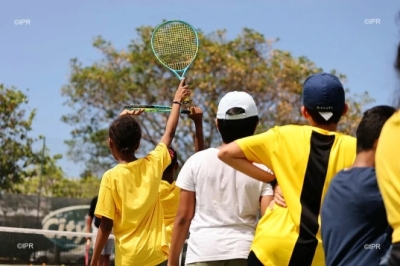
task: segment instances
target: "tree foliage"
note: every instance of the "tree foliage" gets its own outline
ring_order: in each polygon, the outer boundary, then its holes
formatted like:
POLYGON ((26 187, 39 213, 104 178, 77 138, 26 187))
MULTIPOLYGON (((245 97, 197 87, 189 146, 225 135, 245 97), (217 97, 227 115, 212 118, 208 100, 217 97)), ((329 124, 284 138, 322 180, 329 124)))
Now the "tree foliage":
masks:
POLYGON ((14 185, 23 182, 24 178, 32 174, 30 167, 36 163, 38 159, 38 155, 32 149, 32 145, 35 140, 28 135, 32 128, 32 122, 35 116, 35 110, 29 111, 27 109, 28 100, 26 95, 22 92, 13 87, 8 89, 2 84, 0 84, 0 144, 1 148, 0 167, 0 189, 9 192, 14 192, 14 185))
MULTIPOLYGON (((264 130, 276 125, 292 123, 300 124, 305 123, 300 114, 302 84, 307 77, 323 70, 305 57, 294 57, 288 52, 272 48, 276 40, 268 40, 258 32, 246 28, 232 40, 228 40, 223 29, 207 35, 199 30, 200 47, 198 55, 187 75, 187 82, 193 91, 193 103, 204 110, 205 147, 216 145, 221 141, 214 123, 218 103, 221 97, 229 91, 244 90, 253 95, 259 108, 260 130, 264 130)), ((139 27, 137 31, 137 39, 132 40, 126 50, 118 50, 100 36, 95 39, 93 46, 102 53, 103 59, 89 66, 85 66, 76 58, 71 60, 71 71, 70 82, 62 88, 62 93, 66 100, 65 104, 71 108, 71 112, 63 117, 64 122, 73 126, 72 138, 67 141, 70 157, 77 161, 86 161, 87 170, 99 174, 111 166, 113 162, 106 144, 108 124, 122 111, 124 104, 157 104, 170 105, 178 82, 175 76, 159 63, 152 52, 150 42, 153 27, 139 27)), ((145 113, 140 118, 143 130, 142 151, 147 151, 158 142, 164 131, 166 115, 145 113)), ((182 116, 183 121, 180 123, 174 143, 179 153, 181 162, 193 153, 193 127, 191 127, 190 120, 182 116)), ((360 117, 364 105, 371 101, 367 93, 360 96, 348 97, 350 112, 342 122, 341 130, 347 133, 353 133, 360 117)), ((331 71, 344 81, 346 76, 331 71)))
POLYGON ((35 169, 37 175, 24 179, 24 181, 14 187, 15 192, 27 195, 40 195, 44 197, 56 197, 79 198, 91 198, 98 194, 98 192, 100 185, 100 180, 93 176, 87 176, 84 178, 79 179, 75 178, 65 178, 63 171, 57 164, 57 161, 62 157, 58 155, 51 157, 47 154, 43 164, 38 164, 35 169))

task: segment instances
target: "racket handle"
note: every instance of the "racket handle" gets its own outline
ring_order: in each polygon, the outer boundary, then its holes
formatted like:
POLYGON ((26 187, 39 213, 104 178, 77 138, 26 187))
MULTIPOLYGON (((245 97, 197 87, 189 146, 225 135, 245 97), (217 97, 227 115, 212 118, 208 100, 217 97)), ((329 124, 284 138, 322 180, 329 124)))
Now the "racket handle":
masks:
POLYGON ((191 114, 191 111, 189 110, 181 110, 180 113, 183 114, 191 114))

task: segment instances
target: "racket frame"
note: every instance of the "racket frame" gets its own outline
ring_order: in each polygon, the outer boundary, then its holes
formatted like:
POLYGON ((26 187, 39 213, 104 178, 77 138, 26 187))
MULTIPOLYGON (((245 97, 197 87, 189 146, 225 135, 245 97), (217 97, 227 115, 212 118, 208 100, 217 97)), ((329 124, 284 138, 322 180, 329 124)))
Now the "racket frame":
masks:
MULTIPOLYGON (((135 104, 133 105, 126 105, 125 104, 124 109, 131 110, 139 110, 143 109, 145 112, 160 113, 167 113, 171 112, 172 108, 173 107, 161 105, 139 105, 135 104)), ((180 110, 180 113, 183 114, 189 114, 191 113, 190 110, 180 110)))
POLYGON ((151 39, 151 47, 154 54, 160 63, 171 71, 177 76, 180 81, 184 78, 187 71, 190 68, 194 61, 197 55, 199 48, 199 40, 197 32, 193 26, 186 22, 179 20, 170 20, 162 23, 155 28, 152 34, 151 39), (155 51, 154 48, 153 41, 154 43, 154 37, 159 28, 160 28, 165 25, 171 23, 175 23, 173 22, 178 22, 187 25, 194 33, 196 37, 196 52, 191 62, 183 69, 178 70, 176 69, 171 68, 162 62, 162 61, 155 51), (178 73, 182 73, 181 75, 178 73))
MULTIPOLYGON (((199 40, 197 32, 193 26, 188 23, 184 21, 178 20, 169 20, 162 23, 155 28, 152 34, 151 39, 151 46, 153 53, 161 64, 175 74, 175 75, 179 80, 180 81, 184 78, 187 71, 190 68, 194 61, 197 56, 197 55, 199 48, 199 40), (154 37, 157 31, 163 26, 170 23, 174 23, 175 22, 181 23, 186 25, 194 32, 196 39, 196 52, 191 62, 183 69, 177 70, 170 67, 163 63, 163 62, 155 51, 153 43, 154 43, 154 37)), ((184 104, 188 104, 191 100, 189 98, 185 98, 183 102, 184 104)))

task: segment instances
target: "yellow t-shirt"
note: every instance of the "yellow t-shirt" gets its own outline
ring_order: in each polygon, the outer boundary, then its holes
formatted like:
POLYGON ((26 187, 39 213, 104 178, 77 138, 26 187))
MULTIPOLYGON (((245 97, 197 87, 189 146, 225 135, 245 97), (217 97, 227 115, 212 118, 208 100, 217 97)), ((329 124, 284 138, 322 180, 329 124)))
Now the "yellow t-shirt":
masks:
POLYGON ((383 198, 389 222, 394 231, 392 237, 392 242, 397 244, 397 248, 393 247, 392 255, 396 253, 400 261, 400 253, 399 255, 400 245, 400 111, 398 111, 385 124, 380 135, 379 141, 376 153, 376 167, 378 184, 383 198))
POLYGON ((167 240, 170 244, 172 235, 172 230, 176 215, 178 210, 180 197, 180 188, 176 186, 174 181, 171 185, 167 181, 161 180, 160 187, 159 186, 160 199, 164 214, 164 223, 166 227, 167 240))
POLYGON ((337 172, 353 164, 356 154, 356 139, 336 132, 331 132, 309 126, 288 125, 273 128, 264 133, 242 139, 236 141, 249 161, 266 165, 273 171, 280 186, 288 208, 283 208, 276 205, 272 211, 268 207, 257 227, 251 249, 262 263, 269 266, 298 265, 325 265, 320 230, 320 212, 321 204, 331 180, 337 172))
POLYGON ((160 143, 145 157, 130 163, 124 164, 119 164, 105 173, 102 178, 95 215, 101 218, 103 216, 113 220, 113 230, 116 244, 115 248, 116 253, 115 260, 115 266, 130 266, 134 265, 147 266, 154 266, 166 260, 168 256, 169 250, 163 219, 163 214, 158 191, 162 175, 165 169, 171 162, 170 154, 165 144, 160 143))

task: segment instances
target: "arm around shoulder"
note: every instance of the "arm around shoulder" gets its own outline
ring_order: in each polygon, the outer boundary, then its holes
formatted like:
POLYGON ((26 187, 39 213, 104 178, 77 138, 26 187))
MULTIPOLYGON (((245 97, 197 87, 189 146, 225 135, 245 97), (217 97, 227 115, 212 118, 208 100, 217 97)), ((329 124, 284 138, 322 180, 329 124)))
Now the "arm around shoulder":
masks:
POLYGON ((237 170, 253 178, 263 182, 270 182, 275 179, 275 176, 267 171, 261 169, 252 163, 254 162, 248 160, 245 154, 237 142, 233 142, 221 147, 221 148, 218 154, 218 158, 228 165, 237 170))

